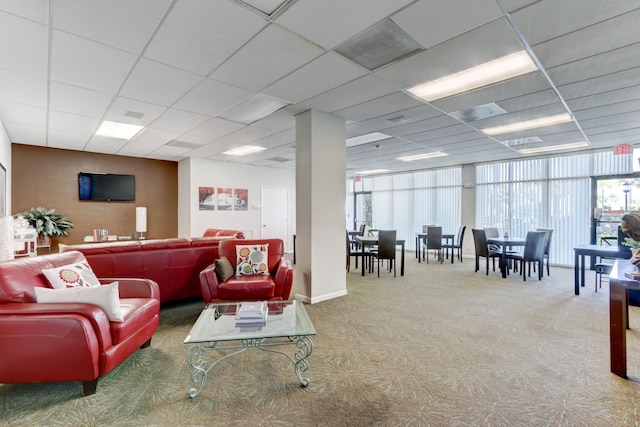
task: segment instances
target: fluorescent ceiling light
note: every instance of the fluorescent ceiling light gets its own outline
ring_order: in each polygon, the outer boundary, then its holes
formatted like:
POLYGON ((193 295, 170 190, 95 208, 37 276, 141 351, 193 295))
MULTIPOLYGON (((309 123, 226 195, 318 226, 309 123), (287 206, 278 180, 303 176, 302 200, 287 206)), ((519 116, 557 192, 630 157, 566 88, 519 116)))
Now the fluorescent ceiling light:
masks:
POLYGON ((555 125, 569 122, 572 120, 570 115, 567 112, 562 114, 554 115, 526 121, 514 123, 506 125, 483 129, 481 129, 482 132, 490 136, 509 133, 555 125))
POLYGON ((427 101, 432 101, 468 91, 499 82, 523 75, 537 70, 536 66, 529 55, 526 51, 520 51, 501 58, 434 80, 411 87, 407 90, 412 94, 427 101))
POLYGON ((137 125, 127 124, 108 121, 104 121, 95 133, 95 135, 109 137, 113 138, 130 140, 134 136, 143 128, 143 126, 137 125))
POLYGON ((524 154, 532 154, 553 151, 557 151, 561 150, 577 148, 589 146, 587 142, 575 142, 577 143, 559 144, 561 145, 548 146, 518 150, 519 153, 524 154))
POLYGON ((267 148, 259 146, 243 145, 226 151, 222 153, 226 155, 237 156, 243 156, 255 153, 262 151, 267 148))
POLYGON ((438 157, 446 156, 449 154, 442 152, 434 152, 432 153, 426 153, 415 155, 401 157, 397 158, 397 160, 408 161, 412 161, 426 159, 438 157))
POLYGON ((366 134, 355 137, 349 138, 346 141, 346 147, 350 147, 364 144, 377 141, 391 138, 391 136, 380 132, 374 132, 366 134))
POLYGON ((389 172, 389 170, 387 169, 374 169, 370 170, 358 171, 354 172, 355 175, 367 175, 381 173, 389 172))

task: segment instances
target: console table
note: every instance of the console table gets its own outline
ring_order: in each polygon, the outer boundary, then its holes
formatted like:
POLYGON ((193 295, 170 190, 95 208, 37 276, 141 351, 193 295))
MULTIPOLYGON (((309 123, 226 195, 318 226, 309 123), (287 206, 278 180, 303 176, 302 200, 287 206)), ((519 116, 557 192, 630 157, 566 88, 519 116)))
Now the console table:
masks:
POLYGON ((623 378, 627 378, 626 339, 626 331, 628 328, 628 289, 640 289, 640 282, 629 278, 625 276, 625 272, 638 272, 637 268, 628 260, 616 260, 609 276, 610 289, 609 294, 610 339, 610 358, 611 372, 623 378))

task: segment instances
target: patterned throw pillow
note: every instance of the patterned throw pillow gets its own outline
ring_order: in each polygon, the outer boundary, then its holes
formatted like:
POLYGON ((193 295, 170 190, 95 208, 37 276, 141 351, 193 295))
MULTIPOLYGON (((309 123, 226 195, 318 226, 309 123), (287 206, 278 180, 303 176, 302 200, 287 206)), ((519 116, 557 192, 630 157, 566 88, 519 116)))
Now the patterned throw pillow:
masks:
POLYGON ((236 276, 251 275, 268 275, 268 244, 257 244, 255 245, 237 245, 236 248, 237 261, 236 270, 236 276))
POLYGON ((80 263, 71 264, 53 268, 41 270, 51 285, 55 289, 59 289, 83 287, 89 287, 100 286, 100 282, 88 264, 84 262, 78 262, 80 263))

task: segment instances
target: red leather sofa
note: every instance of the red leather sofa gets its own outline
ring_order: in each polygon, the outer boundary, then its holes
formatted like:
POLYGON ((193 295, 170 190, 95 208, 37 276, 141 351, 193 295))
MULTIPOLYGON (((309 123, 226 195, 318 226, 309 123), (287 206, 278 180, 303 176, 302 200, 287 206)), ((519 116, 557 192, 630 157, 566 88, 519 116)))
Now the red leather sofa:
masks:
POLYGON ((201 295, 199 283, 199 272, 219 258, 218 247, 221 241, 229 237, 202 237, 159 239, 83 244, 63 247, 61 251, 77 250, 84 254, 95 274, 99 277, 124 277, 147 278, 157 282, 160 292, 160 301, 165 302, 201 295))
POLYGON ((226 257, 236 269, 236 245, 245 245, 268 244, 268 275, 238 276, 233 276, 223 282, 219 282, 215 270, 215 263, 200 272, 200 285, 203 298, 205 302, 241 301, 258 300, 288 300, 292 285, 293 277, 293 270, 290 261, 284 258, 284 242, 280 239, 253 239, 237 240, 221 240, 219 247, 219 257, 226 257))
MULTIPOLYGON (((41 270, 86 261, 81 252, 73 251, 65 253, 25 258, 0 263, 0 383, 18 383, 82 381, 84 395, 95 394, 98 378, 110 372, 139 348, 148 346, 159 324, 159 292, 155 281, 140 279, 118 279, 119 295, 124 322, 110 322, 104 310, 95 305, 79 303, 36 303, 34 288, 39 287, 50 287, 41 270)), ((112 280, 100 281, 109 284, 112 280)))

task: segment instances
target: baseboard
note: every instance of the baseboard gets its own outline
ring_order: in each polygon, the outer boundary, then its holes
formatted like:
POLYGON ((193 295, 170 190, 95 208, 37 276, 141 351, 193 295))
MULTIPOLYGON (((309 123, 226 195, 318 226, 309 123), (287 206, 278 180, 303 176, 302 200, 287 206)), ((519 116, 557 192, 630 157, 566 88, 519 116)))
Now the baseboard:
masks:
POLYGON ((312 304, 317 303, 336 298, 347 295, 347 289, 335 292, 311 298, 305 295, 299 294, 295 294, 295 299, 299 300, 305 303, 312 304))

